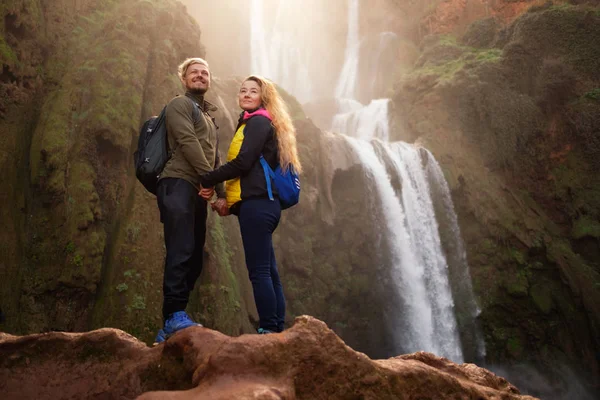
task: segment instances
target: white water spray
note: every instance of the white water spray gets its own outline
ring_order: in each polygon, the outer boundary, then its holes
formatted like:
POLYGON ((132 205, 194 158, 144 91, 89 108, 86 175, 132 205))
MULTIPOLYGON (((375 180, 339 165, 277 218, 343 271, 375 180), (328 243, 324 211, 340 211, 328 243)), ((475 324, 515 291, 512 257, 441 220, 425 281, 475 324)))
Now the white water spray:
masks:
MULTIPOLYGON (((462 312, 466 310, 474 322, 478 309, 473 298, 465 255, 449 192, 433 156, 427 151, 405 143, 389 143, 390 131, 388 119, 390 99, 374 99, 367 106, 357 100, 357 90, 361 47, 359 37, 359 0, 349 0, 347 40, 344 63, 335 89, 338 111, 332 122, 333 131, 347 135, 343 136, 359 159, 374 187, 383 212, 385 235, 390 254, 383 257, 390 262, 390 276, 394 283, 396 303, 388 322, 394 337, 396 352, 429 351, 461 363, 464 359, 455 312, 457 308, 462 312), (442 244, 439 221, 439 213, 450 213, 441 220, 452 227, 450 242, 454 250, 451 264, 445 252, 447 236, 442 244), (468 283, 457 285, 449 281, 449 265, 455 266, 461 264, 457 276, 468 283), (457 290, 464 294, 458 303, 452 296, 457 290), (441 208, 437 197, 442 192, 441 208)), ((251 44, 253 72, 269 77, 303 102, 313 99, 307 66, 310 55, 301 53, 290 27, 281 25, 285 18, 279 18, 271 28, 266 27, 262 0, 251 0, 251 44)), ((393 33, 383 32, 379 36, 378 50, 365 72, 369 75, 371 96, 377 91, 375 82, 380 66, 383 52, 390 48, 391 41, 397 39, 393 33)), ((280 0, 276 12, 280 17, 291 3, 280 0)))
POLYGON ((339 132, 361 139, 368 140, 372 138, 377 138, 385 141, 389 140, 388 108, 389 104, 389 99, 378 99, 372 101, 369 105, 365 106, 359 103, 359 108, 353 107, 347 112, 339 113, 333 117, 332 131, 339 132))
POLYGON ((251 32, 250 38, 251 46, 251 59, 252 73, 261 75, 275 82, 291 93, 302 103, 312 98, 312 90, 310 76, 307 66, 311 57, 310 53, 304 52, 297 46, 299 33, 295 34, 286 29, 285 20, 282 15, 291 4, 285 1, 278 2, 275 21, 270 30, 264 18, 263 0, 251 0, 250 20, 251 32))
MULTIPOLYGON (((389 99, 375 99, 365 107, 355 100, 358 71, 359 48, 358 41, 358 5, 356 0, 349 0, 349 9, 347 58, 340 76, 337 90, 339 110, 332 123, 332 130, 350 136, 348 140, 374 184, 384 212, 386 235, 389 246, 392 277, 400 308, 390 321, 397 349, 412 352, 422 350, 438 354, 457 362, 463 362, 463 352, 458 330, 447 259, 440 238, 440 228, 437 221, 430 184, 431 179, 439 192, 441 173, 432 170, 434 163, 424 165, 421 154, 435 161, 430 152, 402 142, 389 143, 389 123, 388 119, 389 99), (400 181, 401 188, 397 193, 392 183, 392 175, 400 181)), ((461 279, 468 281, 468 286, 458 288, 472 301, 468 308, 472 313, 476 313, 464 250, 461 246, 463 253, 461 279)), ((450 219, 456 228, 452 240, 462 245, 454 211, 449 193, 444 198, 446 212, 451 213, 450 219)), ((392 39, 392 35, 381 35, 380 52, 385 48, 385 41, 392 39)), ((477 340, 478 352, 484 351, 483 340, 477 340)), ((374 65, 378 66, 380 53, 374 65)))
POLYGON ((336 98, 349 98, 353 99, 355 96, 355 88, 358 76, 359 52, 360 47, 358 30, 359 26, 359 4, 358 0, 349 0, 348 19, 348 29, 346 47, 345 60, 341 74, 336 88, 335 95, 336 98))
POLYGON ((377 190, 385 220, 386 238, 389 244, 392 277, 398 298, 402 300, 404 310, 398 310, 398 314, 403 316, 403 320, 390 321, 395 333, 396 348, 410 352, 424 350, 449 358, 456 362, 463 362, 461 346, 453 310, 453 301, 448 281, 447 266, 441 245, 426 172, 423 168, 418 150, 410 145, 398 142, 390 144, 378 141, 371 142, 347 138, 377 190), (402 188, 398 195, 394 189, 382 158, 387 159, 391 169, 400 179, 402 188), (376 153, 374 146, 384 153, 383 158, 376 153))

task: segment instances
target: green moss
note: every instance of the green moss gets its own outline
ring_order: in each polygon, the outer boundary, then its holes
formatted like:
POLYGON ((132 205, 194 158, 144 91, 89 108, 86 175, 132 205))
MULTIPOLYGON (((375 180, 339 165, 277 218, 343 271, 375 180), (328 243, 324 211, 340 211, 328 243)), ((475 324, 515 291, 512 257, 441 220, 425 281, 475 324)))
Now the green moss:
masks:
POLYGON ((421 61, 417 63, 420 67, 416 68, 403 78, 405 81, 426 76, 435 76, 438 83, 446 82, 451 80, 455 77, 457 73, 464 70, 467 71, 487 63, 498 63, 502 58, 503 51, 499 49, 481 49, 459 45, 454 37, 445 35, 437 43, 423 55, 421 61), (444 52, 448 54, 443 55, 444 52))
POLYGON ((72 259, 72 264, 79 268, 83 267, 84 258, 83 257, 81 254, 75 254, 75 255, 72 259))
POLYGON ((5 64, 9 66, 14 66, 18 64, 18 59, 12 48, 7 44, 4 38, 0 35, 0 64, 5 64))
POLYGON ((69 241, 65 247, 65 252, 69 254, 73 253, 75 250, 75 246, 73 242, 71 241, 69 241))
POLYGON ((457 38, 453 35, 445 34, 447 35, 440 35, 438 41, 438 45, 445 46, 449 46, 462 47, 458 42, 457 38))
POLYGON ((583 95, 584 98, 597 101, 600 101, 600 88, 596 88, 592 90, 587 92, 583 95))
POLYGON ((568 154, 565 161, 551 170, 550 176, 554 187, 554 196, 564 202, 565 207, 564 211, 570 216, 574 218, 581 214, 595 214, 600 208, 600 176, 595 174, 593 166, 589 165, 586 156, 576 149, 568 154))
POLYGON ((71 167, 69 173, 68 186, 69 195, 73 200, 69 209, 70 231, 75 232, 87 229, 101 213, 99 203, 99 196, 94 185, 96 174, 91 165, 86 161, 76 161, 71 163, 71 167))
POLYGON ((131 222, 130 222, 127 228, 127 237, 130 243, 135 243, 138 239, 140 237, 141 229, 141 225, 137 222, 133 221, 131 222))
POLYGON ((548 9, 548 11, 556 11, 560 12, 565 11, 569 11, 574 9, 574 6, 570 4, 566 3, 561 3, 563 4, 555 4, 551 5, 548 9))
POLYGON ((511 354, 513 358, 517 359, 520 358, 523 352, 524 348, 524 344, 522 340, 518 337, 514 336, 509 338, 506 345, 507 351, 511 354))
POLYGON ((512 248, 509 252, 510 254, 510 258, 517 262, 517 263, 522 266, 527 264, 526 263, 525 255, 521 252, 516 249, 512 248))
POLYGON ((530 295, 533 301, 536 306, 542 313, 547 314, 551 312, 553 306, 551 289, 549 283, 539 283, 533 285, 530 291, 530 295))
POLYGON ((118 292, 122 292, 127 291, 129 287, 128 286, 126 283, 119 283, 115 288, 118 292))
POLYGON ((146 309, 145 298, 144 296, 135 294, 137 295, 134 295, 131 304, 131 309, 138 310, 142 310, 146 309))
POLYGON ((474 50, 474 52, 476 56, 476 60, 482 62, 498 62, 501 60, 503 52, 501 49, 491 49, 487 50, 474 50))
POLYGON ((553 57, 562 58, 570 64, 577 70, 591 77, 596 76, 600 66, 600 50, 596 44, 600 38, 600 15, 597 7, 573 6, 566 4, 552 6, 533 15, 526 13, 517 21, 519 39, 523 40, 543 51, 543 57, 553 57))
POLYGON ((583 215, 574 222, 573 227, 571 232, 571 236, 575 239, 580 239, 584 237, 589 237, 600 238, 600 222, 588 215, 583 215))
POLYGON ((528 295, 529 283, 527 275, 524 271, 519 271, 518 273, 507 276, 504 285, 507 290, 509 294, 520 297, 526 296, 528 295))
POLYGON ((222 218, 211 215, 207 232, 210 237, 210 246, 212 250, 211 263, 204 268, 211 275, 210 279, 204 271, 199 282, 199 288, 194 294, 190 301, 190 309, 193 317, 207 326, 228 334, 238 334, 240 321, 236 317, 241 309, 241 289, 233 265, 234 259, 230 241, 227 236, 222 218))
POLYGON ((49 95, 40 113, 41 120, 34 132, 30 154, 31 164, 31 179, 33 183, 38 183, 40 177, 45 177, 46 187, 49 191, 62 194, 65 190, 65 173, 72 129, 70 122, 70 91, 61 89, 49 95))

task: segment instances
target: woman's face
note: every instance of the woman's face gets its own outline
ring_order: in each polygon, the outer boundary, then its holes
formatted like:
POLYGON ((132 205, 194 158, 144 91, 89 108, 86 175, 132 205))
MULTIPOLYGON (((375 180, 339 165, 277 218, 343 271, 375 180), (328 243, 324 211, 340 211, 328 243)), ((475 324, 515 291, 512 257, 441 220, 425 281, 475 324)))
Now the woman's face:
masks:
POLYGON ((261 89, 258 83, 252 80, 246 80, 242 85, 240 89, 238 97, 239 103, 240 108, 246 111, 254 110, 258 108, 261 104, 261 89))

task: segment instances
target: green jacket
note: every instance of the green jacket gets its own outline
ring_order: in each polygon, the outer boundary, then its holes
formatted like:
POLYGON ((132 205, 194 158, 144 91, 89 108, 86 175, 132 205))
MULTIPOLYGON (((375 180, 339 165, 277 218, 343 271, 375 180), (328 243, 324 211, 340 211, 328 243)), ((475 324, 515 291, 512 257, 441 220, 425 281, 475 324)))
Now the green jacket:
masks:
MULTIPOLYGON (((186 92, 185 96, 179 96, 174 98, 168 103, 166 111, 166 119, 169 147, 171 151, 171 156, 159 178, 181 178, 191 183, 194 187, 199 188, 201 176, 220 166, 220 159, 218 154, 217 135, 217 128, 207 111, 216 111, 217 107, 204 100, 202 96, 186 92), (194 121, 193 107, 200 106, 200 118, 194 121)), ((215 187, 218 197, 225 197, 223 185, 215 187)))

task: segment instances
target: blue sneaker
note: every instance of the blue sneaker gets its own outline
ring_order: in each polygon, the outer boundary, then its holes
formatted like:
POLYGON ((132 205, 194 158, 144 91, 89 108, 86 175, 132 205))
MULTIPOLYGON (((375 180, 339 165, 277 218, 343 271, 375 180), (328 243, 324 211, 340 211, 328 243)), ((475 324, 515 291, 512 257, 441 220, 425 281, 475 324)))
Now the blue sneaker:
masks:
POLYGON ((193 321, 188 315, 185 311, 177 311, 179 312, 172 313, 166 321, 163 329, 165 334, 167 338, 172 335, 176 332, 183 329, 193 326, 202 326, 202 325, 193 321))
POLYGON ((266 329, 262 328, 258 328, 257 332, 259 333, 257 334, 269 334, 276 333, 276 332, 266 329))
POLYGON ((157 334, 157 335, 153 344, 155 346, 163 342, 167 339, 167 337, 163 329, 160 329, 157 334))
POLYGON ((180 311, 172 314, 170 316, 165 322, 164 327, 158 331, 157 335, 154 342, 154 345, 157 345, 165 341, 172 335, 176 332, 183 329, 193 326, 202 326, 202 325, 193 321, 188 315, 185 311, 180 311))

